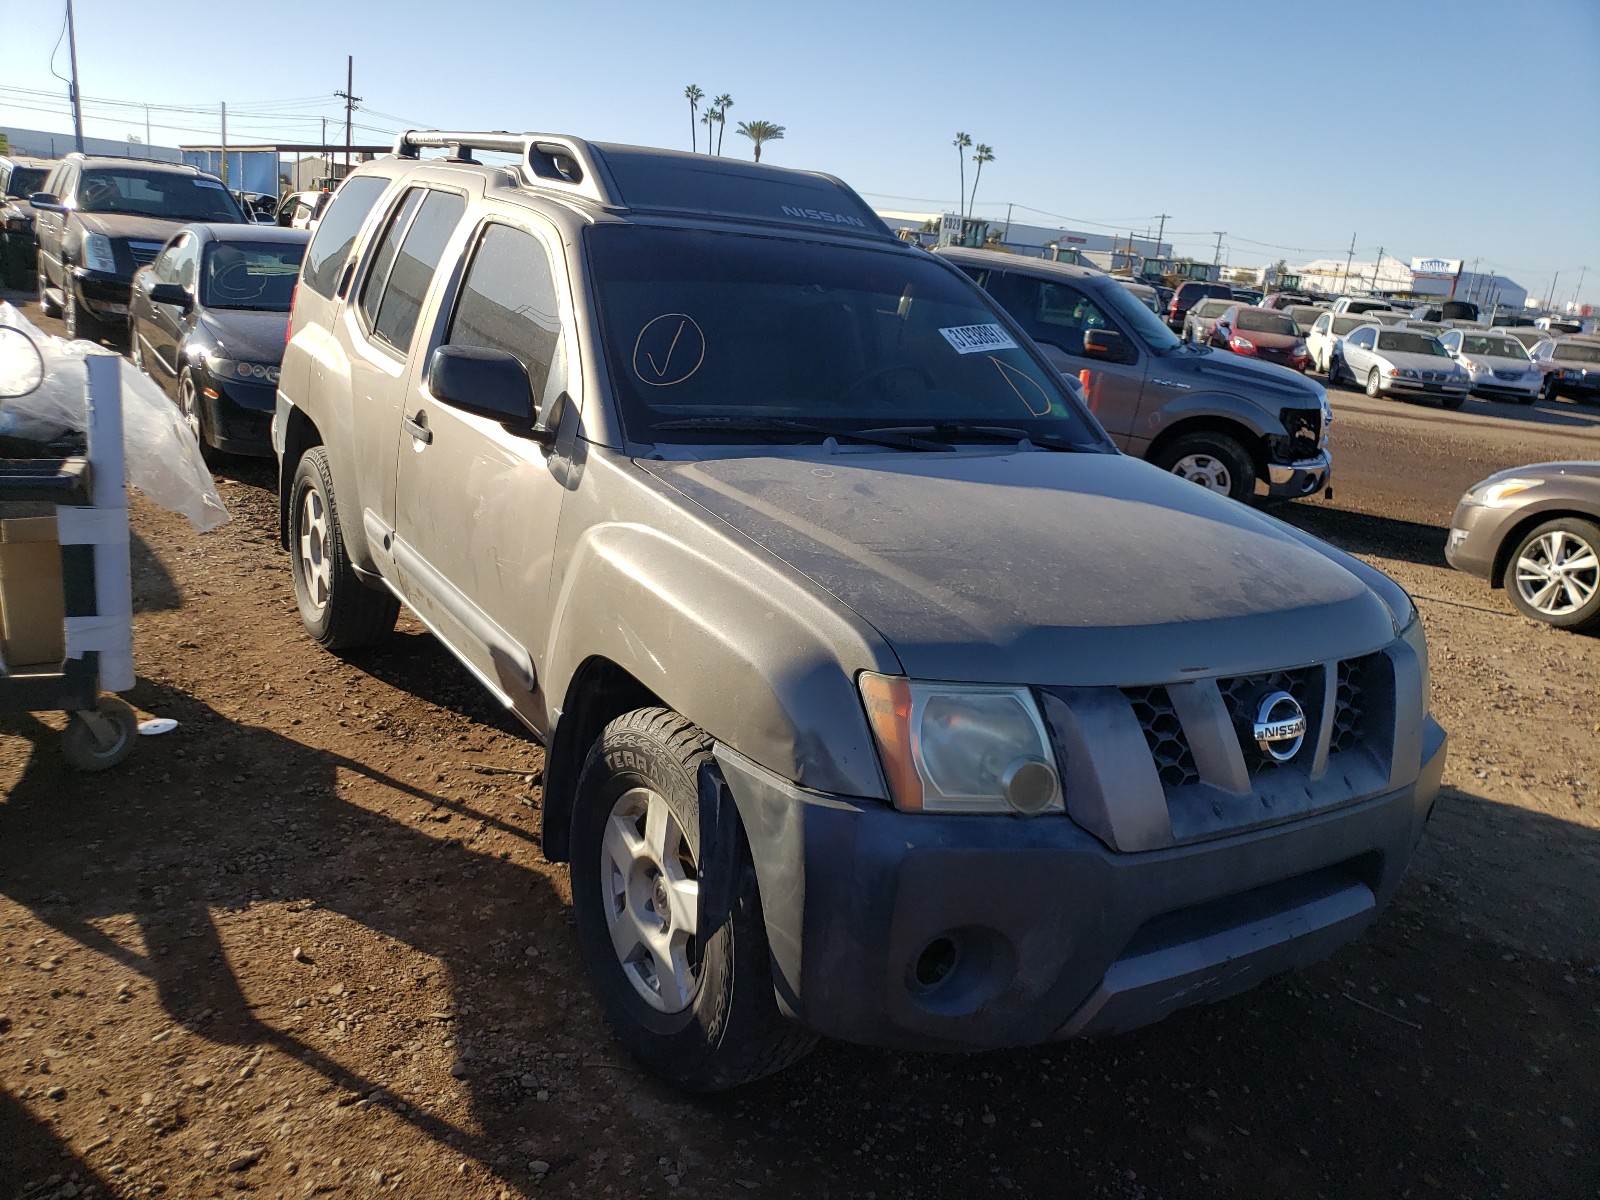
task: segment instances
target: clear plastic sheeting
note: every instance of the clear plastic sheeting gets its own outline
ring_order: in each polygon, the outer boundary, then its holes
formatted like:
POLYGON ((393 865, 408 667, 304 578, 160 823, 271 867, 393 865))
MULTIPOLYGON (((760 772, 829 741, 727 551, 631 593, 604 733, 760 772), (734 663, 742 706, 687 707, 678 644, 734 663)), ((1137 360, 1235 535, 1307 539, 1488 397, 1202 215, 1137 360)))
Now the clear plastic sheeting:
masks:
POLYGON ((84 341, 69 341, 43 333, 9 303, 0 302, 0 363, 0 436, 46 444, 87 427, 87 355, 118 357, 122 397, 127 482, 159 506, 185 516, 199 533, 214 529, 229 519, 196 441, 176 406, 154 383, 109 349, 84 341))

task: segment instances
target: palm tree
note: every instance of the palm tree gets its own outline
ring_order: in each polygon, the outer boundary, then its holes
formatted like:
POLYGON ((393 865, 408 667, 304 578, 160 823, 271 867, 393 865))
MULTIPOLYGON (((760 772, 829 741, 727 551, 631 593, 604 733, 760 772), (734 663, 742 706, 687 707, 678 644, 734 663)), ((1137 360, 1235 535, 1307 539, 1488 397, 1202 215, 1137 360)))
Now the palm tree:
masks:
POLYGON ((691 84, 687 86, 684 92, 684 97, 689 101, 691 109, 691 152, 698 151, 697 133, 695 127, 695 122, 699 101, 704 98, 704 92, 696 85, 691 84))
POLYGON ((734 101, 730 94, 725 93, 716 97, 713 102, 718 112, 718 130, 716 148, 716 154, 720 157, 723 136, 725 132, 726 116, 727 109, 733 105, 734 101))
POLYGON ((701 118, 701 123, 707 127, 707 154, 711 153, 713 129, 722 116, 715 107, 708 107, 708 111, 701 118))
POLYGON ((965 149, 972 147, 972 140, 966 132, 958 132, 952 144, 958 149, 958 163, 961 175, 961 197, 958 206, 958 212, 965 213, 966 193, 964 178, 965 149))
POLYGON ((783 139, 785 127, 763 120, 738 123, 737 133, 751 139, 754 144, 754 160, 759 163, 761 156, 761 149, 763 142, 783 139))
POLYGON ((972 209, 975 204, 975 196, 983 164, 994 160, 993 150, 988 146, 980 143, 976 145, 972 159, 977 165, 974 184, 969 200, 967 216, 971 216, 972 209))

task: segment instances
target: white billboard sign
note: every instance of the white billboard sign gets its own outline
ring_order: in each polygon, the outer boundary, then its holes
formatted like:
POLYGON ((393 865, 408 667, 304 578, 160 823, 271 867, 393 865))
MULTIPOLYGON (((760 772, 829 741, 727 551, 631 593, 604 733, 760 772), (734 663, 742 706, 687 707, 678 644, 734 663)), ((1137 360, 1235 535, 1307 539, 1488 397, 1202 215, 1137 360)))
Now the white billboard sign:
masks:
POLYGON ((1451 260, 1439 258, 1414 258, 1411 262, 1411 272, 1416 277, 1453 278, 1461 272, 1462 260, 1451 260))

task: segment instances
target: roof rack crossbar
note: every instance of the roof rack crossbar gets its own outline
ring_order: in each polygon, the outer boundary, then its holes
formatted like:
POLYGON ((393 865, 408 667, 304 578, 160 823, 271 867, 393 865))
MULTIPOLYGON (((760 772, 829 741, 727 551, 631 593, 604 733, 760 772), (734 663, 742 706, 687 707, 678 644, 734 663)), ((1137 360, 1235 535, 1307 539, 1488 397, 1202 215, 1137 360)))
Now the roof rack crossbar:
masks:
POLYGON ((521 179, 524 185, 577 195, 610 208, 624 207, 597 152, 585 140, 561 135, 499 131, 410 131, 399 134, 393 151, 398 158, 418 159, 422 149, 445 149, 451 152, 446 161, 470 163, 476 150, 518 155, 521 179))

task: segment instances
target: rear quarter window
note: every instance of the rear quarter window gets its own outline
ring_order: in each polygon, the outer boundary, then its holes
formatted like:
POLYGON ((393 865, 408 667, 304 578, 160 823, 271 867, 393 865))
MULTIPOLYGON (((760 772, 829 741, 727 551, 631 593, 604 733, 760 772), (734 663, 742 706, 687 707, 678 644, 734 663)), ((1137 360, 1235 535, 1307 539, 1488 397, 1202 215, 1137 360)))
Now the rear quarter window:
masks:
POLYGON ((301 279, 306 286, 325 298, 332 298, 356 237, 366 217, 388 186, 389 180, 379 176, 358 176, 347 181, 332 198, 307 250, 301 279))

